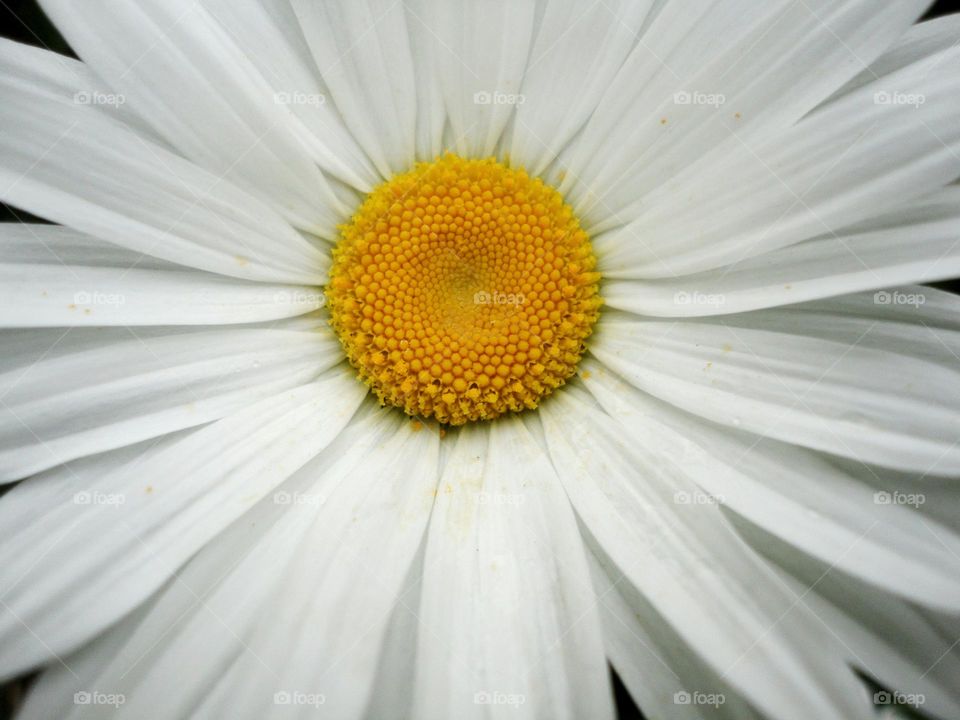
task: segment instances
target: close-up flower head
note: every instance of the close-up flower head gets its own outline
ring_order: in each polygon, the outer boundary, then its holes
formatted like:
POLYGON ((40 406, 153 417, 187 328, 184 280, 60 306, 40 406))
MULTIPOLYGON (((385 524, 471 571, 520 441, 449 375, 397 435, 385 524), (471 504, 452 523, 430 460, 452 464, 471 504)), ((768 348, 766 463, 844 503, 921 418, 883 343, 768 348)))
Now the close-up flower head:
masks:
POLYGON ((960 19, 944 1, 916 0, 0 0, 0 720, 617 720, 958 720, 960 709, 960 19))

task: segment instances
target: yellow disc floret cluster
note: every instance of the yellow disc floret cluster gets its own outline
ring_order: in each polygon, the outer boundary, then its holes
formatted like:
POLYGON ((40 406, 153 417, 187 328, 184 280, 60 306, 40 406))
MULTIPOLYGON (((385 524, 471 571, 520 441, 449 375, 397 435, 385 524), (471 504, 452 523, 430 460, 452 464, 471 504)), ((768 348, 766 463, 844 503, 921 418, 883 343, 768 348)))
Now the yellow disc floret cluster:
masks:
POLYGON ((422 163, 374 189, 341 233, 326 292, 331 321, 353 366, 382 402, 403 408, 406 413, 456 425, 531 408, 573 374, 601 307, 591 243, 573 213, 556 190, 520 169, 511 169, 493 159, 465 159, 449 153, 432 162, 422 163))

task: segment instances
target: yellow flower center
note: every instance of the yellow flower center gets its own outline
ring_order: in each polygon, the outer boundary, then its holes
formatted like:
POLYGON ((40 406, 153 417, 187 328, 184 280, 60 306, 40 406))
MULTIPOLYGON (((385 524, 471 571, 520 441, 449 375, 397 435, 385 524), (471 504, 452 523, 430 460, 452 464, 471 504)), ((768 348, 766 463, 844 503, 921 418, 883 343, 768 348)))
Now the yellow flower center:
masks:
POLYGON ((538 402, 573 374, 602 303, 598 293, 599 276, 590 242, 573 213, 556 190, 520 169, 511 169, 492 159, 465 159, 450 153, 381 184, 369 195, 342 232, 334 257, 326 294, 332 323, 351 363, 383 403, 401 407, 406 413, 456 425, 537 407, 538 402))

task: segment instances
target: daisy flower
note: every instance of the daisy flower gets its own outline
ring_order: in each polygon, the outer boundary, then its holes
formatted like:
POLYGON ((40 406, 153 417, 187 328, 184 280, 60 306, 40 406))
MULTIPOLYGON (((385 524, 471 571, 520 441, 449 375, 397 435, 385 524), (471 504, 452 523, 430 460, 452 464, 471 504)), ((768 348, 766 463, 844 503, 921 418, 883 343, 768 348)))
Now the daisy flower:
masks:
POLYGON ((955 479, 960 472, 960 299, 920 284, 960 275, 960 18, 921 22, 922 0, 42 0, 41 5, 82 61, 7 40, 0 45, 0 201, 56 224, 13 222, 0 226, 0 480, 0 676, 10 679, 41 668, 19 718, 613 718, 611 668, 647 718, 871 718, 887 707, 960 718, 960 533, 955 479))

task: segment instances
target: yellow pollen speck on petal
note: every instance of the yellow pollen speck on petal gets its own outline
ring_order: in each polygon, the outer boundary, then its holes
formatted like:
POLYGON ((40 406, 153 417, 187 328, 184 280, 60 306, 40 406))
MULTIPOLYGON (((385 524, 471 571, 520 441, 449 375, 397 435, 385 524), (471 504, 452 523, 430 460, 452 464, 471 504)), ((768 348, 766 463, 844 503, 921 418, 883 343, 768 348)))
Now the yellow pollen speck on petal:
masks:
POLYGON ((521 169, 510 168, 492 159, 465 159, 449 153, 429 163, 422 163, 375 188, 341 231, 325 293, 333 327, 358 375, 384 403, 400 407, 408 414, 457 425, 538 407, 539 402, 573 375, 600 311, 599 275, 589 239, 575 215, 556 190, 521 169))

